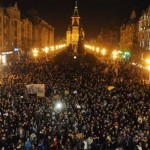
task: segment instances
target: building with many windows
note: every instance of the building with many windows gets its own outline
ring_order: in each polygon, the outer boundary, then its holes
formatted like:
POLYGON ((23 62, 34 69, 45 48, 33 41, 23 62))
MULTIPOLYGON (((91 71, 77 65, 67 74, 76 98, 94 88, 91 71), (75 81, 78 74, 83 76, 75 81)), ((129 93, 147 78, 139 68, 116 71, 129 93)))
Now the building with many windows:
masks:
POLYGON ((28 18, 24 18, 26 19, 22 19, 21 22, 21 49, 25 50, 26 51, 30 50, 32 48, 33 44, 33 39, 32 41, 33 37, 33 26, 31 20, 30 22, 28 18))
POLYGON ((43 48, 47 46, 53 45, 54 43, 54 28, 45 21, 40 19, 39 19, 33 27, 33 47, 39 48, 43 48))
POLYGON ((21 45, 21 28, 20 15, 20 11, 18 9, 17 2, 13 7, 11 6, 4 8, 0 7, 0 50, 3 51, 8 51, 12 50, 17 47, 20 47, 21 45))
POLYGON ((138 34, 139 34, 138 38, 140 47, 142 50, 150 50, 150 4, 149 7, 144 11, 139 19, 138 34))
POLYGON ((132 52, 137 50, 138 46, 138 19, 137 19, 135 11, 133 10, 130 17, 129 21, 121 26, 120 31, 120 49, 123 50, 128 50, 132 52))
POLYGON ((10 6, 5 8, 6 7, 0 7, 0 53, 1 51, 0 58, 2 63, 6 63, 8 59, 11 60, 15 59, 15 56, 17 57, 18 53, 18 49, 21 48, 21 31, 20 12, 18 8, 17 4, 16 2, 14 6, 10 6), (16 55, 12 55, 13 54, 14 54, 16 55))
MULTIPOLYGON (((4 7, 0 6, 0 59, 4 62, 6 62, 6 58, 8 58, 8 54, 12 54, 17 53, 17 55, 24 54, 28 52, 33 48, 36 48, 40 50, 45 47, 54 45, 54 28, 45 21, 38 17, 38 20, 35 21, 27 17, 23 19, 21 18, 21 14, 19 9, 18 8, 17 3, 16 3, 12 6, 4 7)), ((11 59, 14 59, 14 56, 12 56, 11 59)))

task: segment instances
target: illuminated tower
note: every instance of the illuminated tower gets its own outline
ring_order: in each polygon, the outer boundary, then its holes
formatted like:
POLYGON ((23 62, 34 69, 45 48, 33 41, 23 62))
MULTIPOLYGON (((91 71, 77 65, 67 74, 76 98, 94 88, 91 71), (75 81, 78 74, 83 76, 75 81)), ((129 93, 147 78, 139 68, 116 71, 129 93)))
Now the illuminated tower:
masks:
MULTIPOLYGON (((79 39, 79 38, 81 34, 84 35, 84 33, 83 28, 80 27, 80 18, 78 10, 77 0, 75 3, 75 6, 73 14, 71 18, 72 19, 71 21, 71 25, 68 29, 66 33, 66 39, 67 43, 66 43, 69 47, 70 43, 72 46, 78 45, 79 39), (83 33, 81 33, 82 31, 83 33)), ((84 38, 83 36, 82 38, 84 38)))
POLYGON ((70 45, 71 41, 71 29, 69 25, 67 32, 66 33, 66 39, 67 43, 65 44, 70 45))

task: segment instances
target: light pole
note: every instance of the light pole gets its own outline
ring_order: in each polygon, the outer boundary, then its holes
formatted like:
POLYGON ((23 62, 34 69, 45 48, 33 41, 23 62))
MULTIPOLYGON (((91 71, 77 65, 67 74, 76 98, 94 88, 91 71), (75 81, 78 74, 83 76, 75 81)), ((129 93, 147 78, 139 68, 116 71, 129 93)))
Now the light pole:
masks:
POLYGON ((47 54, 49 50, 49 48, 47 47, 45 47, 44 50, 46 54, 46 61, 47 59, 47 54))
POLYGON ((103 56, 106 55, 106 49, 103 48, 101 51, 101 53, 103 56))
POLYGON ((36 59, 38 55, 38 51, 35 47, 35 49, 33 49, 32 53, 33 51, 33 55, 35 59, 35 63, 36 61, 36 59))
POLYGON ((118 60, 117 62, 118 55, 118 51, 114 50, 112 53, 114 61, 115 71, 117 77, 118 75, 118 60))
POLYGON ((101 51, 101 55, 103 56, 103 61, 105 62, 107 60, 104 56, 106 55, 106 49, 103 48, 101 51))
POLYGON ((150 84, 150 59, 146 59, 146 63, 149 65, 147 67, 148 71, 148 79, 150 84))
POLYGON ((148 76, 149 82, 150 84, 150 64, 147 68, 149 73, 148 76))

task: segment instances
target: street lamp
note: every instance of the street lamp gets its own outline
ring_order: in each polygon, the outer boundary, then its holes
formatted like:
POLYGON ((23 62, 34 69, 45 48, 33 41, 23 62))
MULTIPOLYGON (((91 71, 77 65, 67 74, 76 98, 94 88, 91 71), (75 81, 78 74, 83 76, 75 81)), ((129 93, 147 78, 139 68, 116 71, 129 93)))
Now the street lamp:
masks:
POLYGON ((99 47, 97 47, 96 50, 97 53, 99 53, 99 47))
POLYGON ((116 59, 118 55, 118 53, 115 49, 112 53, 113 54, 113 58, 116 59))
POLYGON ((150 59, 146 59, 146 63, 149 64, 150 64, 150 59))
POLYGON ((148 64, 147 68, 149 72, 148 77, 150 83, 150 59, 146 59, 146 63, 148 64))
POLYGON ((118 76, 118 69, 119 65, 118 67, 118 61, 116 60, 118 57, 118 51, 114 50, 112 53, 114 61, 114 64, 116 76, 118 76))
POLYGON ((150 83, 150 64, 148 67, 147 65, 148 72, 149 74, 148 75, 148 79, 150 83))
POLYGON ((46 54, 46 61, 47 59, 47 54, 49 50, 49 48, 47 47, 45 47, 44 50, 46 54))
POLYGON ((101 53, 103 56, 106 55, 106 49, 102 49, 101 52, 101 53))
POLYGON ((54 46, 51 46, 50 48, 53 52, 55 48, 54 47, 54 46))
POLYGON ((34 57, 36 62, 36 58, 38 55, 38 50, 36 49, 37 48, 33 49, 32 53, 33 51, 33 55, 34 57))

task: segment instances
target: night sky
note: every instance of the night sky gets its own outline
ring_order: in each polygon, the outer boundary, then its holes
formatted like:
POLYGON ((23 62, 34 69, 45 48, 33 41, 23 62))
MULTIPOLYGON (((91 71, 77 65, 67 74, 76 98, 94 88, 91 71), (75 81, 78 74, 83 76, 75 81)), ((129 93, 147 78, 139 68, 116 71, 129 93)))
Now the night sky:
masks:
MULTIPOLYGON (((135 9, 138 13, 138 15, 140 15, 142 10, 147 8, 150 3, 150 0, 78 0, 78 7, 80 18, 81 16, 83 26, 86 34, 86 38, 88 39, 92 38, 96 38, 97 34, 99 33, 101 29, 108 27, 115 24, 116 25, 120 25, 121 22, 127 20, 129 17, 132 10, 135 9)), ((27 9, 33 8, 37 10, 39 14, 40 17, 44 19, 55 28, 55 38, 61 38, 64 36, 68 26, 71 20, 70 16, 71 17, 73 13, 75 2, 75 0, 0 0, 0 2, 4 2, 6 3, 13 2, 17 1, 20 9, 24 11, 27 9)))

